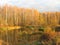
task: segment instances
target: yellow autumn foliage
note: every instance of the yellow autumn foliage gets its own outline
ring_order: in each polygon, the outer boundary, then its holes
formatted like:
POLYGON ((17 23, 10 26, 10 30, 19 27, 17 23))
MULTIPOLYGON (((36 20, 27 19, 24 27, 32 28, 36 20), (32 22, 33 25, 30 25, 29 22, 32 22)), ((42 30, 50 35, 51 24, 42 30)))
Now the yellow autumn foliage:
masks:
POLYGON ((53 31, 51 27, 46 27, 44 33, 49 34, 51 38, 54 38, 56 36, 56 32, 54 30, 53 31))

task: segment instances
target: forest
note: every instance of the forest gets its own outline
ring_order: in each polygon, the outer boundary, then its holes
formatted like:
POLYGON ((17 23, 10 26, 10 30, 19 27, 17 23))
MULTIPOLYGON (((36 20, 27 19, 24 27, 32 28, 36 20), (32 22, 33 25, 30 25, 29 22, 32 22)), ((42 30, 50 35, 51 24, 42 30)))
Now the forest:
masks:
POLYGON ((22 8, 14 6, 3 6, 5 7, 0 7, 0 45, 60 45, 60 12, 39 12, 38 10, 34 9, 22 8))

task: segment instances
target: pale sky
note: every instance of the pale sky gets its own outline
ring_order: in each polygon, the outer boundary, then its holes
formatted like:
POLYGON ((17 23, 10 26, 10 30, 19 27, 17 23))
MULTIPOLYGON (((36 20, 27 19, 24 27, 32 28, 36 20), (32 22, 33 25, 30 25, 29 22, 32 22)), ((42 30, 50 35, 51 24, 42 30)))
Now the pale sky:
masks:
POLYGON ((0 0, 0 6, 6 5, 6 4, 15 6, 27 8, 34 8, 40 11, 60 11, 60 0, 0 0))

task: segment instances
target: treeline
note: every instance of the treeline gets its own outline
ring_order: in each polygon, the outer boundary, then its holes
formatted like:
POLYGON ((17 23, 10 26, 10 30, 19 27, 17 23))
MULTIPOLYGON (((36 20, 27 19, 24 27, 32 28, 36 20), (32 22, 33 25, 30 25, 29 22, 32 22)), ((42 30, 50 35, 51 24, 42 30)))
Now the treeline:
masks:
POLYGON ((14 7, 12 6, 5 6, 1 8, 0 9, 0 26, 8 26, 6 25, 11 26, 26 26, 30 25, 41 26, 56 26, 60 24, 60 12, 43 12, 43 13, 36 11, 38 10, 31 9, 19 8, 15 6, 14 7))

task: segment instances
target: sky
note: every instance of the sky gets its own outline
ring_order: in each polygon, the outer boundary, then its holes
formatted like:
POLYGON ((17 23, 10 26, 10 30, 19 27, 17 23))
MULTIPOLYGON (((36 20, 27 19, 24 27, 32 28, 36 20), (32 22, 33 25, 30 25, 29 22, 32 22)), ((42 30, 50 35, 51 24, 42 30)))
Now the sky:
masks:
POLYGON ((32 8, 37 9, 37 10, 42 12, 47 11, 60 11, 60 0, 0 0, 0 6, 3 6, 7 4, 8 5, 16 6, 21 7, 28 8, 32 8))

